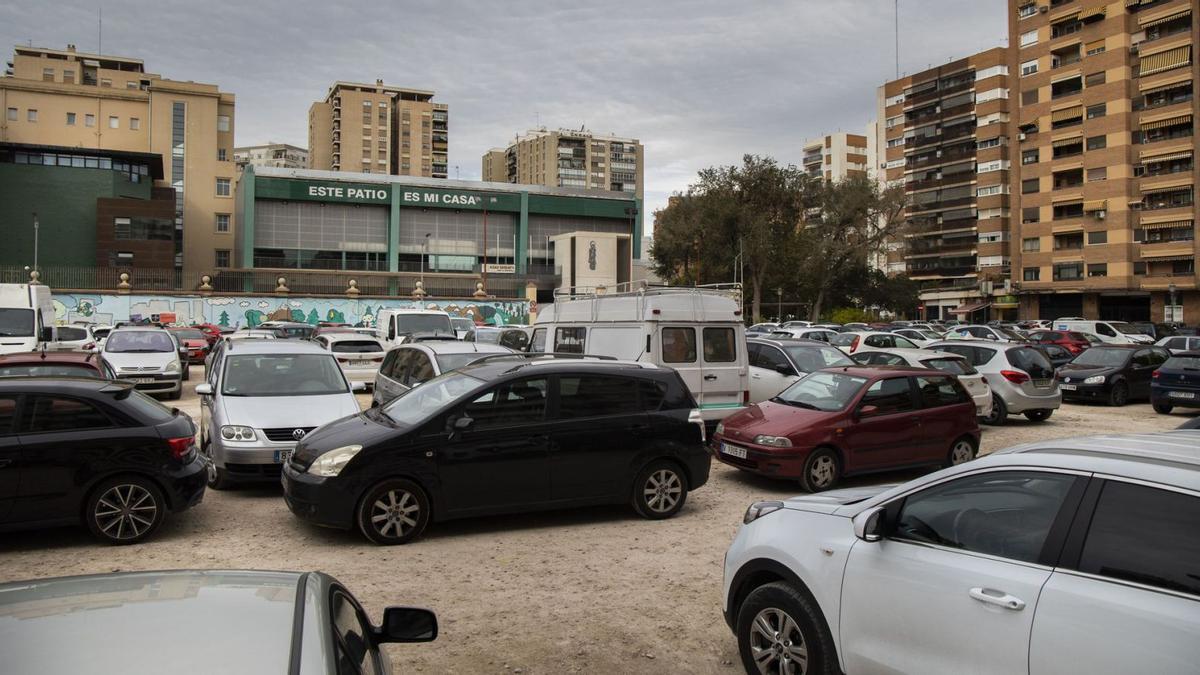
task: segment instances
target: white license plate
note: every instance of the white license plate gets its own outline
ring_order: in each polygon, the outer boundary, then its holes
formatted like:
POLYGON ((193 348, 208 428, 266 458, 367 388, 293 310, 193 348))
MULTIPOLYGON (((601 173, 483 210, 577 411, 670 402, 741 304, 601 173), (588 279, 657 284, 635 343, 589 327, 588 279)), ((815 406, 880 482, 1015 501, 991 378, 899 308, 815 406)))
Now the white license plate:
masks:
POLYGON ((1171 391, 1168 395, 1173 398, 1190 399, 1194 399, 1197 395, 1193 392, 1171 391))
POLYGON ((1054 380, 1046 379, 1040 380, 1033 380, 1034 386, 1038 388, 1049 388, 1054 380))
POLYGON ((274 450, 274 462, 278 464, 283 464, 288 462, 293 452, 293 449, 274 450))
POLYGON ((745 459, 747 458, 747 453, 746 449, 739 447, 730 445, 726 443, 721 443, 721 452, 730 456, 745 459))
POLYGON ((1061 384, 1060 387, 1063 390, 1069 391, 1073 391, 1077 389, 1077 385, 1071 384, 1061 384))
POLYGON ((156 382, 155 378, 128 378, 132 382, 140 384, 150 384, 156 382))
POLYGON ((361 361, 351 361, 347 364, 353 368, 362 368, 369 367, 372 362, 363 360, 361 361))

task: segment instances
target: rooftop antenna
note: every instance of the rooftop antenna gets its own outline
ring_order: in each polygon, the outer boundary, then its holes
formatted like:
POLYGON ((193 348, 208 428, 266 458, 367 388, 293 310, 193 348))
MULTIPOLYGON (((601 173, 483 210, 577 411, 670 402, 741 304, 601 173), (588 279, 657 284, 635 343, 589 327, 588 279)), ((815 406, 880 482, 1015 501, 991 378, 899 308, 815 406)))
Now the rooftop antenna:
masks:
POLYGON ((97 54, 102 56, 102 6, 98 6, 98 41, 97 54))

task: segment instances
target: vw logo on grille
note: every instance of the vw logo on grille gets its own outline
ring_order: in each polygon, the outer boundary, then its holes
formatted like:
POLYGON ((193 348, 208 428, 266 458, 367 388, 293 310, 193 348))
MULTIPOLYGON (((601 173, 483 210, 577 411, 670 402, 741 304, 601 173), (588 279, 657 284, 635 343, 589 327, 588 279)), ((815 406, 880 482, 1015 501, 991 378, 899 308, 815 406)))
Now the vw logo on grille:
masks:
POLYGON ((292 433, 292 437, 297 441, 301 440, 305 436, 307 432, 301 428, 295 428, 292 433))

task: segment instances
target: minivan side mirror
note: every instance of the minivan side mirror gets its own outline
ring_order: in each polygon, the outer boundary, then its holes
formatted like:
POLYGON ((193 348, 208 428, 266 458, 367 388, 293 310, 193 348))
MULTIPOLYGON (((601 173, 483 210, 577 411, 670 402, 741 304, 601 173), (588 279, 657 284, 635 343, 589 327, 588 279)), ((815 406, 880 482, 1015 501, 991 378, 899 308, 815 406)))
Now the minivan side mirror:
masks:
POLYGON ((452 439, 461 432, 470 429, 474 422, 473 419, 465 415, 461 416, 448 418, 446 422, 446 431, 452 439))
POLYGON ((202 383, 195 386, 195 393, 200 396, 205 396, 212 395, 213 391, 212 386, 207 383, 202 383))
POLYGON ((885 508, 881 506, 875 506, 857 514, 852 520, 855 536, 863 541, 872 542, 880 541, 884 532, 884 520, 885 508))
POLYGON ((382 625, 373 630, 375 644, 392 643, 414 643, 435 641, 438 635, 438 625, 436 614, 428 609, 408 607, 389 607, 384 610, 382 625))

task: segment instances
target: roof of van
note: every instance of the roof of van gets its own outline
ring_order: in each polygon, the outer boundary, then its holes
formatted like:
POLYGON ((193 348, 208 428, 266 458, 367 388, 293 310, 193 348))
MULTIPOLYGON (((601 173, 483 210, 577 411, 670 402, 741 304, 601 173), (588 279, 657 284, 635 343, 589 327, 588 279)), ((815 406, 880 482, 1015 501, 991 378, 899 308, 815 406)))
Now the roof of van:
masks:
POLYGON ((705 323, 742 323, 743 317, 737 301, 727 295, 702 289, 688 288, 664 289, 643 293, 626 293, 557 301, 540 309, 535 324, 562 323, 605 323, 659 321, 705 323))
POLYGON ((381 309, 377 311, 377 315, 380 314, 389 313, 401 315, 404 314, 433 314, 450 316, 444 310, 428 309, 406 308, 397 308, 395 309, 381 309))

